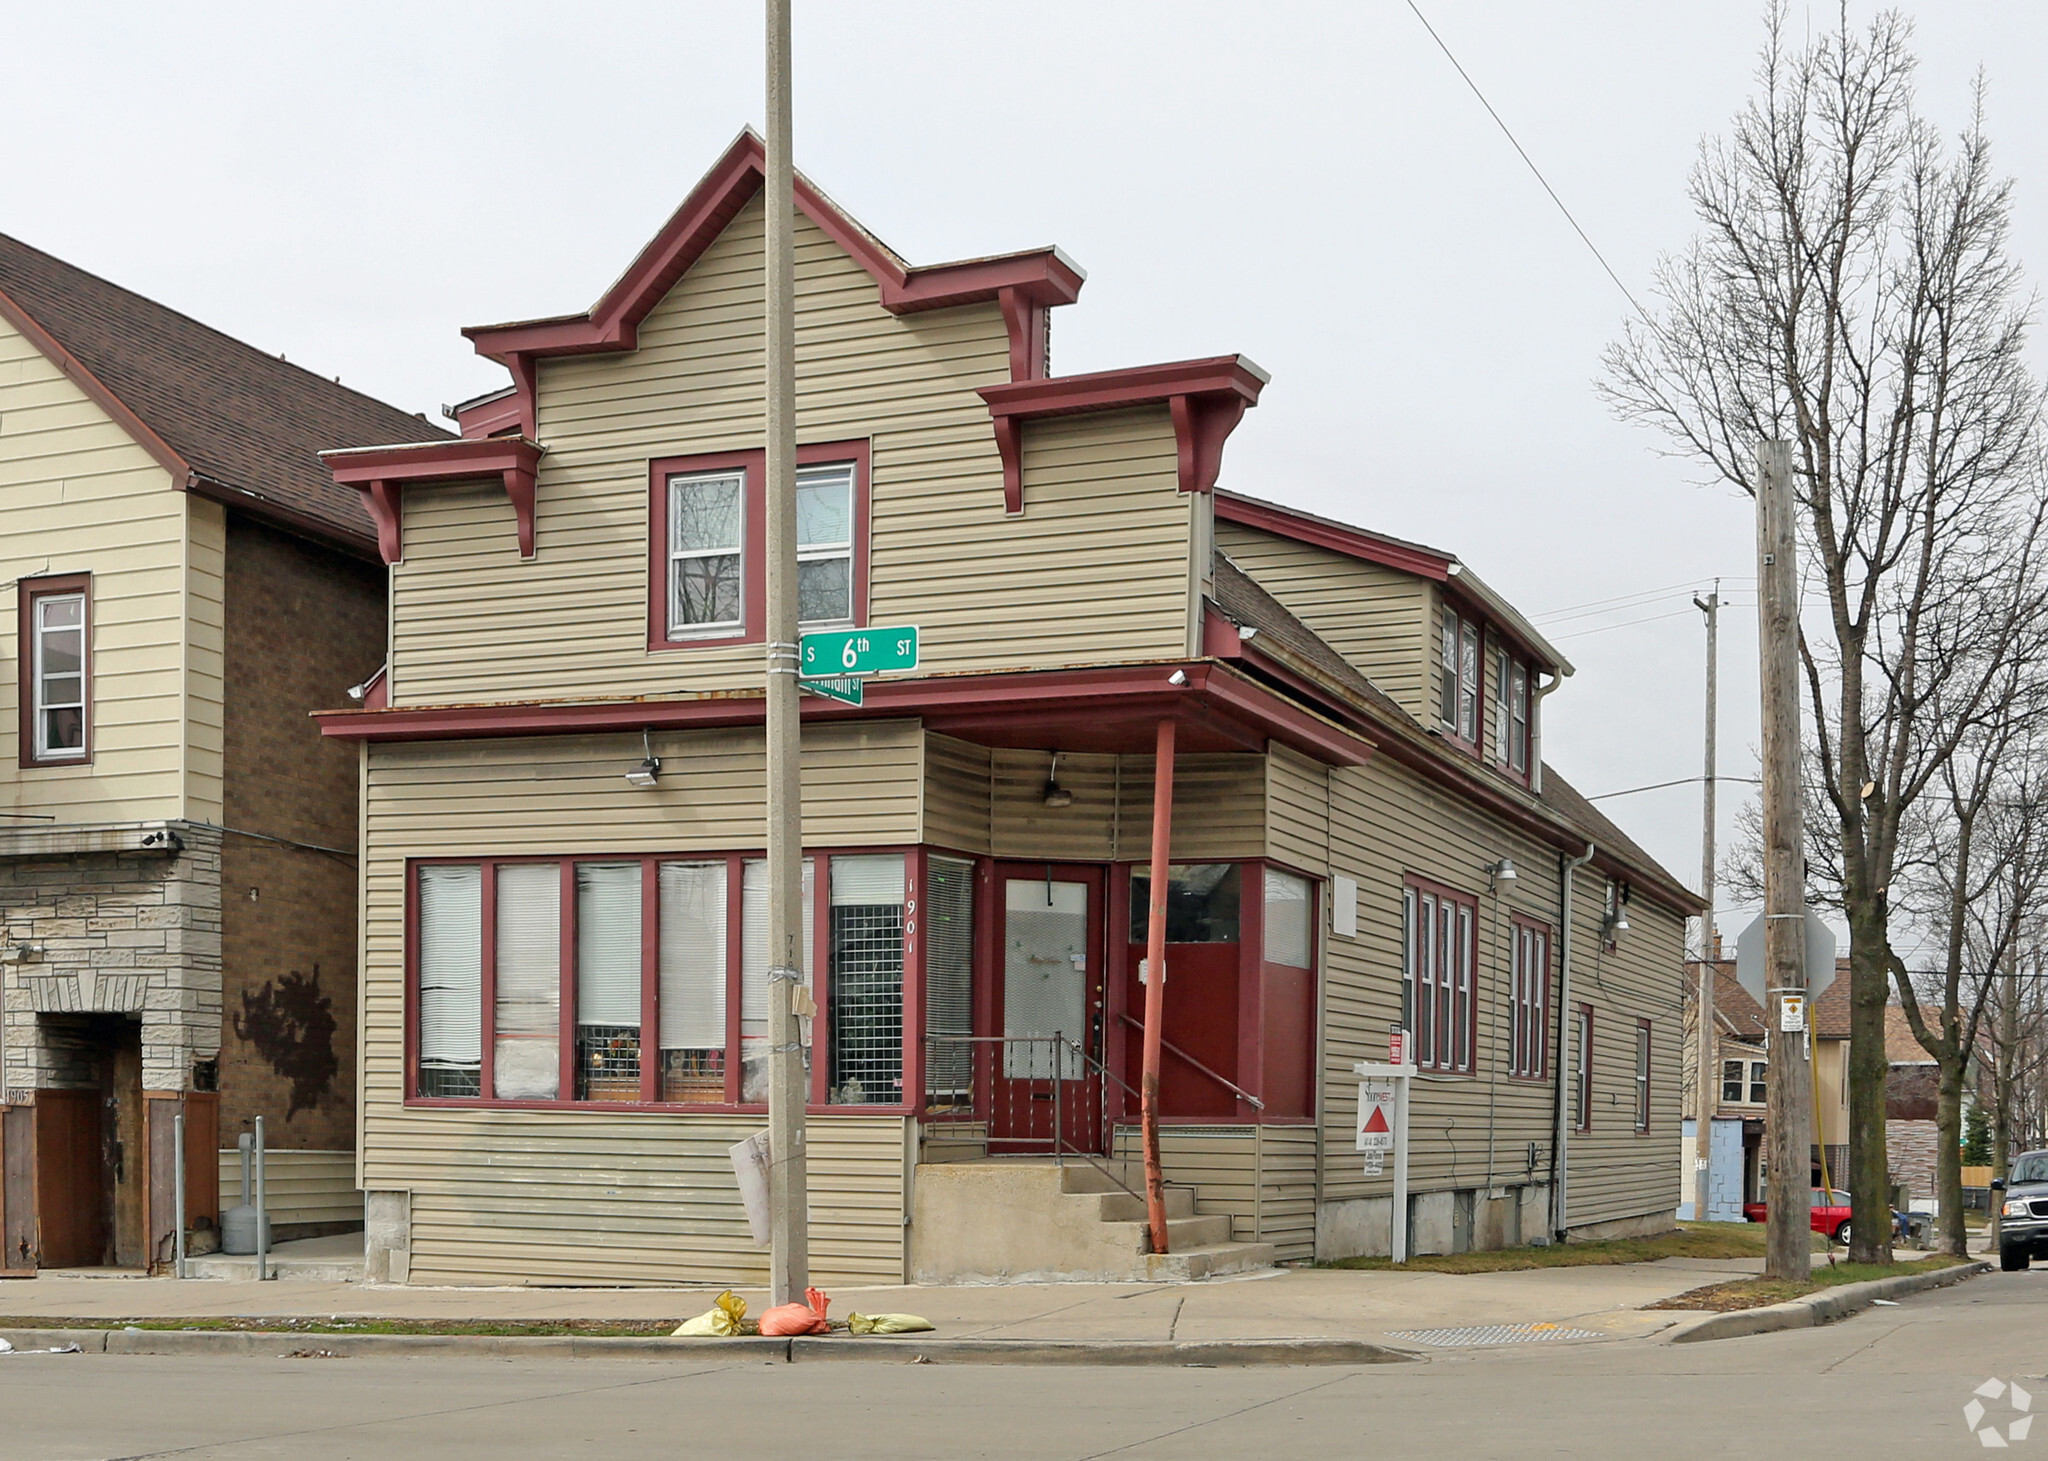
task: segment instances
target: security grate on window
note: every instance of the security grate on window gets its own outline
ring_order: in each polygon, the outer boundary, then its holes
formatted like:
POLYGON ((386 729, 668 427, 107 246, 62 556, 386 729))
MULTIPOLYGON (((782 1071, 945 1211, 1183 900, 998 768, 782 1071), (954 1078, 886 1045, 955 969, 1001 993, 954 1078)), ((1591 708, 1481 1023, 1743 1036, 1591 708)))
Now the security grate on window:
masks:
POLYGON ((933 1104, 950 1104, 971 1098, 973 1047, 966 1038, 972 1034, 973 864, 935 856, 928 861, 926 878, 925 957, 925 1020, 929 1051, 926 1069, 926 1096, 933 1104))
POLYGON ((830 1100, 833 1104, 895 1103, 902 1099, 902 1041, 903 907, 899 904, 836 905, 831 908, 831 1009, 830 1100))

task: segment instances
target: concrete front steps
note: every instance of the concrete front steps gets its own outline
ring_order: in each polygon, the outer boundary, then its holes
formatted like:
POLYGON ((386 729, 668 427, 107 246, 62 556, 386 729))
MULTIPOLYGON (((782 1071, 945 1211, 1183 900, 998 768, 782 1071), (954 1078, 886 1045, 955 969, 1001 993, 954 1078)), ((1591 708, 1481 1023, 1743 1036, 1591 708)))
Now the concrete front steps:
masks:
MULTIPOLYGON (((268 1271, 277 1278, 311 1282, 352 1283, 364 1280, 364 1236, 361 1230, 329 1236, 276 1243, 269 1256, 268 1271)), ((249 1281, 257 1278, 255 1256, 217 1253, 187 1259, 188 1278, 249 1281)))
POLYGON ((913 1283, 1068 1280, 1182 1282, 1272 1266, 1275 1250, 1272 1244, 1234 1241, 1228 1216, 1198 1214, 1193 1188, 1167 1188, 1169 1253, 1151 1253, 1144 1201, 1132 1193, 1143 1188, 1136 1163, 1105 1162, 1102 1167, 1075 1157, 1059 1165, 1046 1158, 984 1157, 961 1161, 921 1163, 917 1168, 910 1242, 913 1283))

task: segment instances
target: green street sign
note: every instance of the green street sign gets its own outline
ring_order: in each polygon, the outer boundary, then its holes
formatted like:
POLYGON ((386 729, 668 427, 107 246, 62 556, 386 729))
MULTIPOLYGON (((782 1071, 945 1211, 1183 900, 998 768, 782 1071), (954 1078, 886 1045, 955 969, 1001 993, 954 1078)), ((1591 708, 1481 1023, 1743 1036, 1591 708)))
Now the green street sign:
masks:
POLYGON ((820 696, 856 706, 863 705, 864 696, 864 683, 860 678, 842 677, 811 679, 798 678, 799 691, 820 696))
POLYGON ((857 676, 916 669, 919 661, 919 635, 915 625, 806 633, 800 636, 800 674, 815 678, 857 676))

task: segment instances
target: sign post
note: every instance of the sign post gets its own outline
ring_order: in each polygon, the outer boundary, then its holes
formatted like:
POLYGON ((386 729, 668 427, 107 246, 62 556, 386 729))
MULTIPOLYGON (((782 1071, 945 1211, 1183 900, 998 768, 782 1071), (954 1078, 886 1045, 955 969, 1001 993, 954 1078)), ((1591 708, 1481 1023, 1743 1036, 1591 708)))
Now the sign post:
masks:
POLYGON ((1410 1088, 1417 1069, 1410 1063, 1386 1064, 1355 1062, 1353 1071, 1360 1076, 1356 1149, 1366 1154, 1367 1175, 1377 1174, 1383 1157, 1391 1151, 1393 1159, 1393 1183, 1390 1218, 1390 1260, 1396 1264, 1405 1262, 1408 1256, 1408 1143, 1410 1088))

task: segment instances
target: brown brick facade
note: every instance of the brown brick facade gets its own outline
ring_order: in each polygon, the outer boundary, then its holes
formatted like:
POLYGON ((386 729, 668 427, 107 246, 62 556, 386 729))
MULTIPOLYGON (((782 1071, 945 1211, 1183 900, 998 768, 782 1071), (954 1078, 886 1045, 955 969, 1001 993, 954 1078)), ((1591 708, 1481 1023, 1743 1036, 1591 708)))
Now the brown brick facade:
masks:
POLYGON ((262 1113, 269 1145, 282 1149, 353 1149, 355 1120, 357 755, 354 748, 322 739, 307 712, 343 703, 343 688, 364 679, 382 662, 385 639, 385 587, 381 569, 340 557, 231 514, 225 587, 224 836, 221 877, 222 953, 221 1136, 228 1145, 262 1113))

